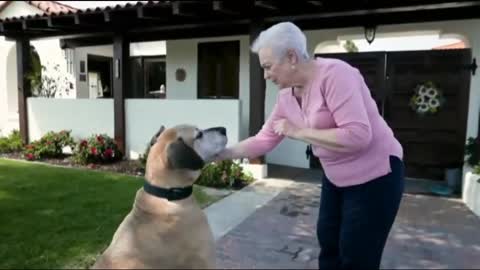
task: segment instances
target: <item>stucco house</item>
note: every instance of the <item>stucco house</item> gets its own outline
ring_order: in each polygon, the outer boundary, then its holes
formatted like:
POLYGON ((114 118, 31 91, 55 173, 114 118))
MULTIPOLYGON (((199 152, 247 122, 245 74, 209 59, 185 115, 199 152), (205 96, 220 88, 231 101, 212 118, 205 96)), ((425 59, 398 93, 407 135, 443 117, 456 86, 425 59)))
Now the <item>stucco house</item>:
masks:
MULTIPOLYGON (((445 169, 460 168, 464 175, 472 169, 463 165, 464 145, 467 138, 477 136, 480 110, 480 82, 476 68, 476 59, 480 54, 480 3, 473 1, 361 1, 344 5, 335 1, 307 1, 278 3, 274 1, 244 1, 240 4, 232 1, 154 1, 82 10, 61 10, 30 16, 23 15, 5 16, 0 11, 0 35, 5 36, 10 46, 14 46, 22 52, 3 57, 19 59, 18 69, 0 73, 7 80, 19 81, 19 86, 2 86, 12 93, 19 92, 19 127, 25 140, 36 139, 49 130, 71 129, 74 136, 82 137, 97 132, 106 133, 117 139, 129 157, 135 158, 144 151, 146 142, 159 126, 188 122, 203 126, 223 125, 227 127, 230 144, 258 132, 276 101, 277 89, 273 84, 265 81, 256 56, 250 53, 249 45, 262 29, 276 22, 290 20, 304 29, 310 53, 318 57, 334 57, 342 59, 357 67, 363 74, 380 111, 404 146, 408 176, 442 179, 445 169), (29 56, 25 53, 28 45, 45 40, 58 42, 60 56, 68 73, 74 76, 74 91, 68 98, 50 99, 31 97, 23 76, 29 56), (375 37, 419 35, 423 33, 433 33, 443 38, 453 37, 461 41, 462 47, 414 51, 350 53, 321 53, 318 48, 336 43, 339 37, 362 38, 375 42, 375 37), (435 113, 423 117, 411 108, 411 101, 417 88, 430 83, 441 91, 447 102, 435 113)), ((276 164, 308 168, 311 164, 305 157, 306 144, 286 139, 273 151, 263 158, 250 161, 261 165, 276 164)), ((480 214, 480 189, 477 183, 464 183, 464 201, 480 214)), ((50 51, 44 55, 38 48, 41 57, 50 58, 50 51)))

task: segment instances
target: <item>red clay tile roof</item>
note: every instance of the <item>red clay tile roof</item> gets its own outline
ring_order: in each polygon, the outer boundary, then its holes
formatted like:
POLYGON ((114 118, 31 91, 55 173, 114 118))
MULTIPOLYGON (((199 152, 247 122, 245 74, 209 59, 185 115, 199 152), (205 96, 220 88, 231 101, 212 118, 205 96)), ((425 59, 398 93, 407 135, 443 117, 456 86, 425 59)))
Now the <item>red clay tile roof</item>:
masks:
MULTIPOLYGON (((69 15, 77 13, 93 13, 105 11, 116 10, 140 6, 154 5, 162 2, 164 3, 168 3, 171 1, 137 1, 137 3, 127 3, 122 5, 118 4, 115 4, 115 1, 111 1, 113 5, 109 6, 91 8, 83 9, 78 9, 71 7, 67 5, 61 4, 55 1, 25 1, 30 4, 40 9, 45 12, 43 14, 29 15, 25 16, 11 17, 0 20, 0 22, 19 21, 19 20, 36 18, 47 17, 51 15, 69 15)), ((5 3, 0 2, 0 11, 12 1, 4 1, 5 3)))
MULTIPOLYGON (((23 1, 39 9, 45 13, 43 14, 49 15, 62 12, 66 13, 70 11, 75 13, 78 9, 72 7, 64 4, 59 3, 55 1, 23 1)), ((0 1, 0 12, 4 9, 11 3, 14 1, 0 1)))
POLYGON ((10 1, 0 1, 0 13, 7 5, 8 7, 8 5, 10 1))
POLYGON ((435 47, 432 49, 435 50, 454 49, 462 49, 466 48, 465 42, 461 41, 459 42, 458 42, 446 45, 435 47))
POLYGON ((59 3, 55 1, 27 1, 27 3, 31 5, 36 7, 44 12, 49 15, 63 12, 65 13, 70 11, 75 12, 79 9, 77 9, 72 7, 64 4, 59 3))

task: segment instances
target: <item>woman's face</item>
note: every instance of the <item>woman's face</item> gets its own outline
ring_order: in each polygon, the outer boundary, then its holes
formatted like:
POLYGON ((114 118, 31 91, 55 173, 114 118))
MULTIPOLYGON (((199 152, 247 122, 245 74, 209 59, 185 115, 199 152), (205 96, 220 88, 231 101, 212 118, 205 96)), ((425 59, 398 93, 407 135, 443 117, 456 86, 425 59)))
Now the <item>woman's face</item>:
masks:
POLYGON ((260 65, 264 70, 264 77, 266 80, 270 80, 275 84, 281 89, 291 87, 292 83, 292 63, 288 63, 290 62, 288 57, 285 57, 281 60, 276 57, 273 53, 272 49, 268 48, 261 48, 258 53, 260 65))

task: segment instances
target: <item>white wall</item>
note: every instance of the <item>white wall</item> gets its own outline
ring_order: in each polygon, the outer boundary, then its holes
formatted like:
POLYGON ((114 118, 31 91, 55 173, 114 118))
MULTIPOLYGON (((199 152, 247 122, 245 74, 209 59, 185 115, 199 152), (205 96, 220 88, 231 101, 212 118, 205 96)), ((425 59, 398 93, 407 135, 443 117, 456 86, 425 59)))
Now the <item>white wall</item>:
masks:
POLYGON ((463 183, 463 200, 472 211, 478 216, 480 216, 480 175, 473 174, 473 173, 469 171, 465 173, 465 175, 463 183))
POLYGON ((6 60, 7 58, 6 65, 6 84, 7 90, 6 88, 7 95, 8 109, 9 113, 17 113, 18 109, 18 95, 17 91, 18 87, 17 80, 17 66, 16 47, 14 42, 8 42, 11 44, 6 46, 8 50, 6 60))
POLYGON ((167 51, 167 99, 197 99, 197 68, 198 64, 197 47, 199 42, 210 42, 236 40, 240 40, 240 57, 239 62, 240 66, 239 83, 239 98, 241 101, 241 124, 240 137, 245 139, 248 134, 249 118, 249 82, 249 59, 250 55, 249 46, 249 36, 232 36, 230 37, 207 38, 199 39, 171 40, 166 41, 167 51), (179 68, 183 68, 186 72, 186 78, 182 83, 175 80, 175 71, 179 68))
MULTIPOLYGON (((303 168, 309 168, 309 163, 306 157, 305 151, 308 144, 298 141, 292 140, 286 137, 279 145, 266 155, 266 162, 272 164, 276 164, 296 167, 303 168)), ((276 100, 278 92, 278 88, 274 84, 267 80, 266 86, 265 117, 265 121, 268 117, 272 110, 276 100)))
POLYGON ((28 109, 29 133, 30 141, 37 140, 46 133, 50 131, 72 130, 72 136, 77 139, 82 138, 86 138, 94 134, 105 133, 113 138, 114 134, 114 130, 113 99, 107 99, 92 100, 86 99, 80 100, 68 99, 27 98, 28 109))
POLYGON ((130 157, 134 159, 138 158, 138 154, 143 154, 149 141, 163 124, 166 128, 181 124, 190 124, 195 125, 202 129, 219 126, 227 127, 228 146, 239 141, 240 113, 240 104, 238 100, 172 100, 150 99, 127 99, 125 111, 126 119, 126 138, 127 152, 130 157))
POLYGON ((166 49, 166 42, 164 41, 153 41, 151 42, 145 42, 131 43, 130 46, 130 56, 152 56, 165 55, 167 54, 166 49))
POLYGON ((11 2, 0 14, 0 19, 2 19, 10 17, 17 17, 22 16, 39 14, 43 14, 43 11, 33 6, 26 3, 26 1, 11 1, 11 2))
POLYGON ((8 108, 7 83, 6 70, 7 58, 7 54, 9 47, 5 46, 8 44, 4 41, 4 37, 0 37, 0 63, 5 63, 0 65, 0 136, 7 135, 4 129, 7 122, 8 108))

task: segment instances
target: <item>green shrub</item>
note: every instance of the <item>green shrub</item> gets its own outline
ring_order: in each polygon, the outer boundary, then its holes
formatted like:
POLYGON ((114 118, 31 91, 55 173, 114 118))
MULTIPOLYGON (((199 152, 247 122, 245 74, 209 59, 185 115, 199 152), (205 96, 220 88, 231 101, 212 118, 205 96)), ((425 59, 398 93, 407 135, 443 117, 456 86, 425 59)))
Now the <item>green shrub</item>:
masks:
POLYGON ((122 159, 123 155, 120 151, 116 142, 111 138, 107 135, 103 134, 95 134, 85 140, 80 140, 77 144, 74 151, 74 161, 81 164, 94 164, 111 163, 122 159))
MULTIPOLYGON (((196 182, 196 184, 204 186, 220 188, 241 188, 244 186, 249 184, 255 180, 252 175, 248 172, 244 172, 242 167, 238 164, 230 160, 225 160, 220 162, 215 162, 207 164, 202 170, 199 178, 196 182)), ((145 171, 146 164, 147 158, 151 147, 150 143, 145 150, 144 154, 140 155, 138 161, 140 165, 141 170, 145 171)))
POLYGON ((469 137, 466 144, 465 149, 466 160, 467 162, 470 166, 474 166, 480 163, 480 137, 475 138, 471 137, 469 137))
POLYGON ((473 172, 475 174, 479 174, 480 176, 480 163, 474 167, 473 172))
POLYGON ((249 172, 244 172, 242 167, 238 164, 230 160, 223 160, 225 161, 215 162, 206 165, 202 170, 201 174, 199 178, 196 182, 196 184, 205 186, 221 188, 240 188, 254 181, 254 179, 249 172))
POLYGON ((9 136, 5 137, 0 137, 0 153, 5 153, 20 152, 23 148, 23 143, 20 134, 18 130, 13 130, 11 134, 9 136))
POLYGON ((151 145, 149 144, 146 149, 144 153, 145 154, 140 155, 138 160, 140 165, 140 168, 143 170, 145 170, 147 158, 151 147, 151 145))
POLYGON ((55 132, 51 131, 47 133, 39 140, 33 142, 25 146, 24 151, 24 155, 25 159, 30 160, 35 160, 47 158, 59 158, 64 156, 63 148, 68 147, 74 148, 75 144, 74 140, 71 136, 71 131, 63 130, 59 132, 55 132))

